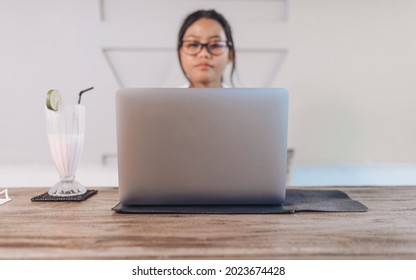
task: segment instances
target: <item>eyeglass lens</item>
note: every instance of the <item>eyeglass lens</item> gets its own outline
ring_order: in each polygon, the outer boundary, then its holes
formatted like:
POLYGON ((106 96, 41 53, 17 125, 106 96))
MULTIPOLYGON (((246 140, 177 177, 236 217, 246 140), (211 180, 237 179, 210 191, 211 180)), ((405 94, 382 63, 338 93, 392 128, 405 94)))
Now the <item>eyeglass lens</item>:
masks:
POLYGON ((219 55, 222 54, 227 46, 226 42, 223 41, 213 42, 203 44, 199 42, 188 41, 184 41, 182 44, 183 49, 187 54, 194 55, 198 54, 202 49, 204 47, 206 47, 207 51, 211 54, 215 55, 219 55))

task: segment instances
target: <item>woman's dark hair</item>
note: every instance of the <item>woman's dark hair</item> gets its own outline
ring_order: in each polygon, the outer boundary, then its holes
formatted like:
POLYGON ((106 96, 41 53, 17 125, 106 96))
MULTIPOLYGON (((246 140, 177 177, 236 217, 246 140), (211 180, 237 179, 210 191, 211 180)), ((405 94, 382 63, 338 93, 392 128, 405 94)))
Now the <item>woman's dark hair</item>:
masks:
POLYGON ((180 50, 182 46, 182 40, 184 35, 186 31, 193 23, 202 18, 211 19, 217 21, 221 25, 225 32, 227 43, 232 61, 232 65, 230 77, 230 83, 234 86, 233 78, 236 65, 236 58, 234 42, 233 41, 231 27, 227 20, 219 13, 214 10, 198 10, 188 15, 185 19, 179 31, 178 38, 177 52, 181 68, 186 78, 187 76, 182 65, 180 57, 180 50))

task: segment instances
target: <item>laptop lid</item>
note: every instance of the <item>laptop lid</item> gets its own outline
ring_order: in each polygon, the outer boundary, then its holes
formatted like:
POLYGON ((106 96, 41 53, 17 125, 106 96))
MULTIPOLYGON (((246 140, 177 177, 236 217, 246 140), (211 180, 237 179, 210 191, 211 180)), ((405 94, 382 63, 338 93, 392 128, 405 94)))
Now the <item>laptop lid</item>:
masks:
POLYGON ((281 204, 285 201, 288 110, 288 93, 286 89, 240 89, 236 88, 208 89, 127 88, 116 91, 116 111, 119 187, 121 203, 129 205, 220 204, 281 204))

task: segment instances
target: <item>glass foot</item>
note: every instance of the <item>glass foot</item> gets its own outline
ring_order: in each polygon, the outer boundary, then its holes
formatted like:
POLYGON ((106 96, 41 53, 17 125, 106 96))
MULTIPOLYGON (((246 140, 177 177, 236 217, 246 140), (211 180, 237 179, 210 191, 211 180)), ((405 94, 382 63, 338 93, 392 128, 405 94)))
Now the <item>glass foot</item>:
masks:
POLYGON ((85 187, 78 182, 74 180, 72 181, 61 181, 54 185, 48 192, 49 195, 54 196, 59 196, 63 197, 68 196, 82 195, 83 194, 87 191, 85 187))

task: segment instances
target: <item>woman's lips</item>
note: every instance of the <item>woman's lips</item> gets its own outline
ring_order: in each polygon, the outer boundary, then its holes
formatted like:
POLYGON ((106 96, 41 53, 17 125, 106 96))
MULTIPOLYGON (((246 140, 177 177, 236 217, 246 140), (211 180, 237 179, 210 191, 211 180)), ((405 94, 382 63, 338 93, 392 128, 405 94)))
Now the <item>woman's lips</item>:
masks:
POLYGON ((207 63, 200 63, 196 65, 197 68, 201 70, 206 70, 212 68, 212 65, 211 65, 207 63))

